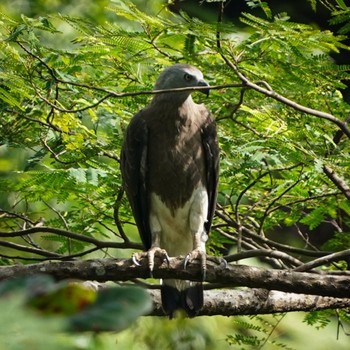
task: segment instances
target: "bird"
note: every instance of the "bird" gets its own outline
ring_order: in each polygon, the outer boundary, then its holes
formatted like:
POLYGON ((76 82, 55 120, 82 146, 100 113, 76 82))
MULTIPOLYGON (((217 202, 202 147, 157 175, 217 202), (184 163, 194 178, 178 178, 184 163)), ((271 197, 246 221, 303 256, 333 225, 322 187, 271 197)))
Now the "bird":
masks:
MULTIPOLYGON (((153 272, 155 256, 169 261, 169 256, 173 257, 184 256, 184 266, 198 259, 200 263, 202 274, 205 275, 207 261, 205 246, 211 226, 216 205, 219 169, 219 149, 215 122, 205 104, 197 104, 192 100, 192 89, 160 93, 160 90, 202 87, 200 91, 209 96, 210 86, 204 79, 202 72, 192 65, 177 63, 166 68, 161 72, 153 89, 157 90, 148 106, 140 110, 131 120, 126 130, 121 152, 121 171, 123 184, 148 260, 149 270, 153 272)), ((161 286, 161 299, 164 313, 172 318, 178 309, 184 310, 189 317, 195 317, 203 306, 203 284, 199 282, 171 279, 163 279, 161 286)))

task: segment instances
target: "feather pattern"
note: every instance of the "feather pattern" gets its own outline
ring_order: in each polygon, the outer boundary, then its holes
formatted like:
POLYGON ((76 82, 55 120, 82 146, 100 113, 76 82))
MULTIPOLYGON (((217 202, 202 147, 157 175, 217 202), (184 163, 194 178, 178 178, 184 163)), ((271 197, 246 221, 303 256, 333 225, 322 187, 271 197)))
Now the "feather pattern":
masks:
MULTIPOLYGON (((145 250, 157 247, 164 249, 171 255, 186 255, 197 249, 205 255, 205 242, 211 226, 216 204, 219 162, 219 152, 215 124, 205 106, 194 102, 189 92, 157 94, 148 106, 133 117, 127 129, 121 156, 121 168, 125 188, 145 250)), ((194 316, 202 306, 203 302, 202 284, 188 281, 164 280, 162 288, 163 309, 171 317, 176 309, 184 308, 189 316, 194 316)), ((156 84, 156 89, 192 86, 208 86, 199 70, 191 66, 178 64, 168 68, 162 72, 156 84)))

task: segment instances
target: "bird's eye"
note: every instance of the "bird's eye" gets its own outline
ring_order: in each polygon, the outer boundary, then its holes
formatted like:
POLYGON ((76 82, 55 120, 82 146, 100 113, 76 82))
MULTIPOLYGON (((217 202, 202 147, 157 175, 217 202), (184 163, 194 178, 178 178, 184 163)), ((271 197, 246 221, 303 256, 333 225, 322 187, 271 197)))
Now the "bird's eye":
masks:
POLYGON ((184 79, 185 81, 189 81, 192 80, 193 77, 189 74, 187 73, 184 74, 184 79))

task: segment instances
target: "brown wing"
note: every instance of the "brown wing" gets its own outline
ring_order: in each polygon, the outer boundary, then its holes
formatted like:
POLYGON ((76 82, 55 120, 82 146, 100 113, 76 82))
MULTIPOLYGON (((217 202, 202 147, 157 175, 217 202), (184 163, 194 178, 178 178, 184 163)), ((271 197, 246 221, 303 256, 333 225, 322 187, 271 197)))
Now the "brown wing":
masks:
POLYGON ((206 168, 207 182, 207 189, 209 204, 208 210, 207 221, 205 224, 205 229, 207 233, 209 233, 216 207, 217 191, 219 175, 219 148, 217 139, 216 126, 215 122, 211 119, 209 111, 209 114, 206 122, 202 129, 202 142, 204 151, 206 168))
POLYGON ((147 181, 147 156, 148 134, 148 129, 144 117, 144 111, 139 111, 132 119, 127 129, 121 153, 121 170, 124 188, 131 206, 135 221, 139 231, 145 250, 151 248, 152 238, 149 226, 149 209, 147 181))

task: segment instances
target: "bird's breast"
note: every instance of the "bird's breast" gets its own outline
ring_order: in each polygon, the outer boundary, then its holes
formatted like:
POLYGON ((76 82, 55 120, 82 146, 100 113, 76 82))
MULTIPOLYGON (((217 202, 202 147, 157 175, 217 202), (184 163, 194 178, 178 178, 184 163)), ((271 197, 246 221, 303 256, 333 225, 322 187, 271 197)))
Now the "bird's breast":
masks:
POLYGON ((154 130, 150 130, 148 150, 148 180, 150 191, 156 193, 170 208, 175 209, 183 206, 185 202, 189 200, 194 190, 200 183, 205 184, 205 166, 202 142, 200 128, 193 124, 179 126, 176 122, 171 126, 163 124, 163 128, 158 128, 154 130))

